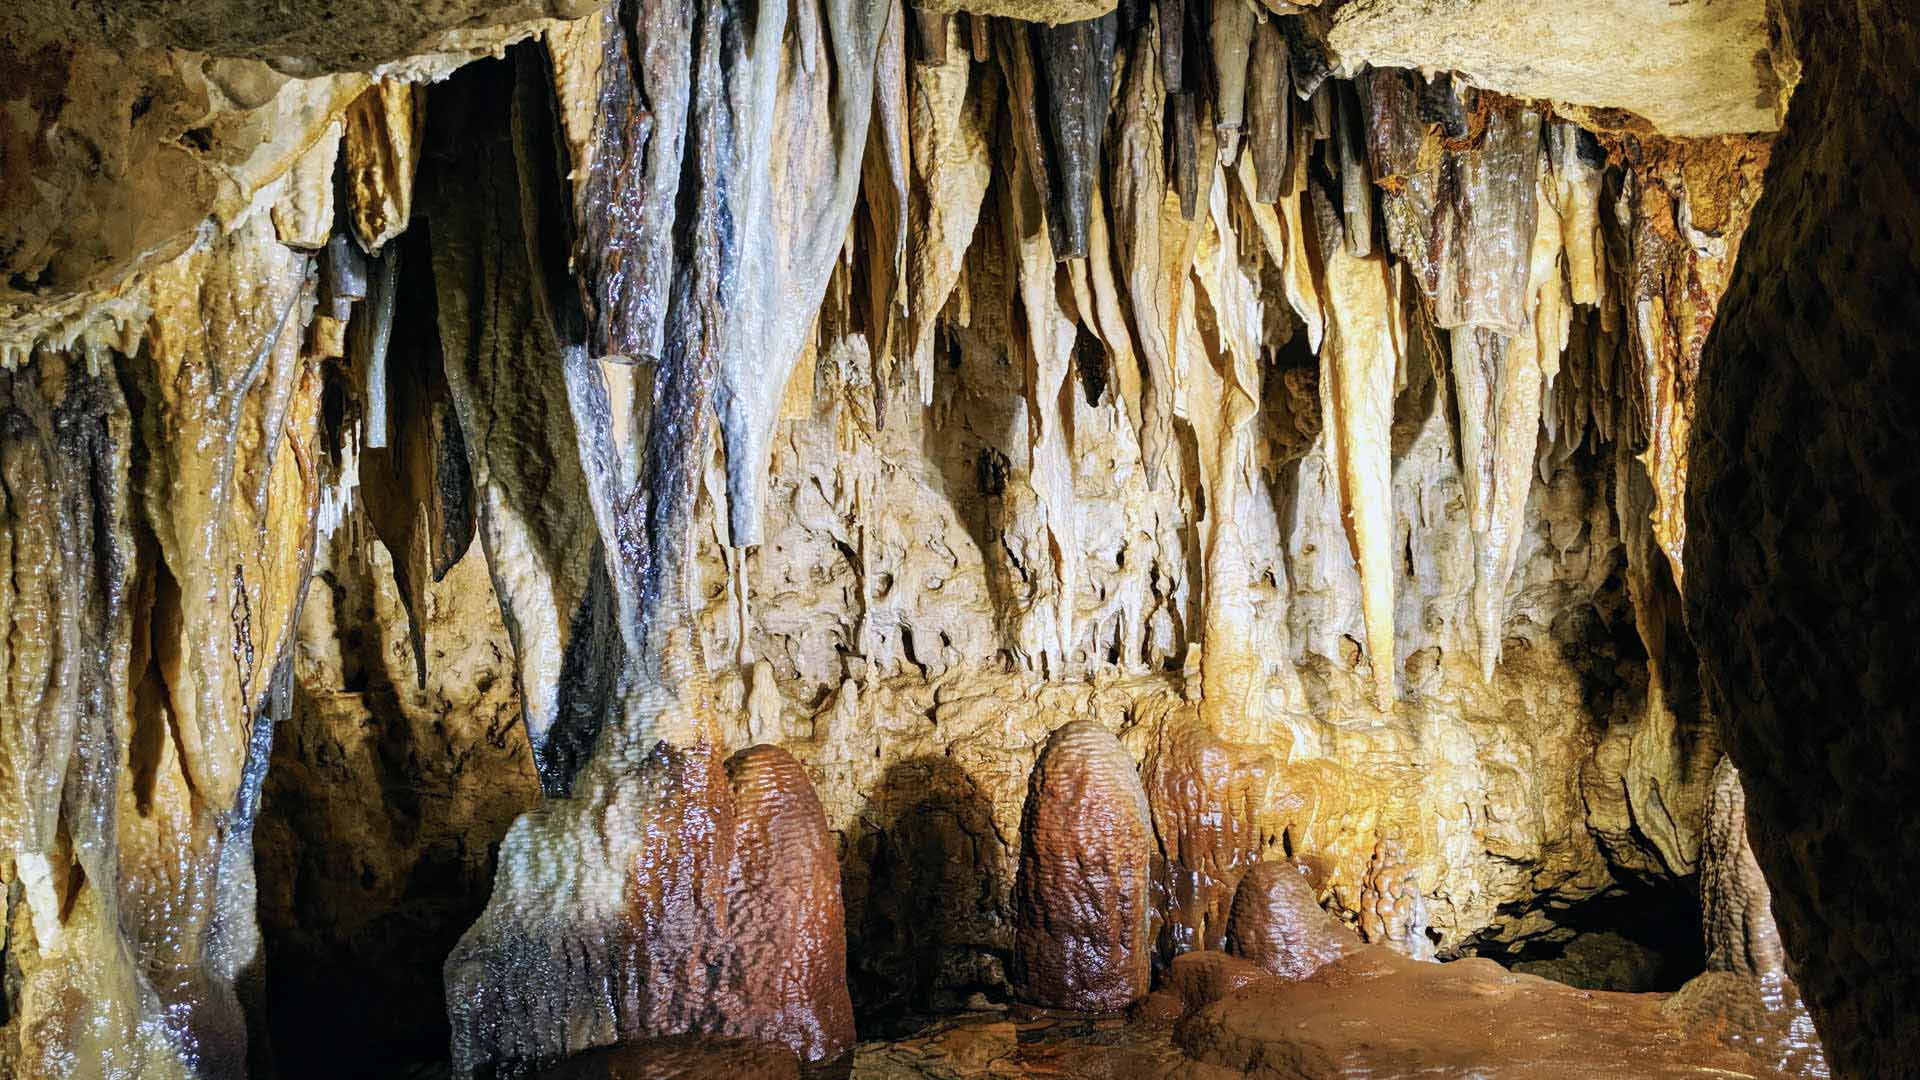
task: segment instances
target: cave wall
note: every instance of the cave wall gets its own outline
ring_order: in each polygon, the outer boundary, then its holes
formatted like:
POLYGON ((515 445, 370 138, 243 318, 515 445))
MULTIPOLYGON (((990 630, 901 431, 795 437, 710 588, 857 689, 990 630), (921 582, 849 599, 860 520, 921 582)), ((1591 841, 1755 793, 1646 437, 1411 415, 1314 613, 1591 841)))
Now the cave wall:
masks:
POLYGON ((1915 437, 1914 314, 1920 307, 1913 269, 1920 261, 1920 171, 1913 154, 1920 113, 1911 89, 1920 37, 1897 4, 1800 5, 1795 39, 1805 71, 1716 331, 1702 359, 1700 411, 1691 442, 1689 616, 1730 749, 1745 778, 1751 834, 1795 972, 1839 1074, 1870 1076, 1910 1072, 1920 1031, 1913 1020, 1915 930, 1908 916, 1915 845, 1898 805, 1911 785, 1914 696, 1904 675, 1916 645, 1911 613, 1920 518, 1911 448, 1915 437))
MULTIPOLYGON (((1109 728, 1139 765, 1152 813, 1153 961, 1219 940, 1238 872, 1275 852, 1311 860, 1328 907, 1372 937, 1447 955, 1565 943, 1578 905, 1631 888, 1690 896, 1718 747, 1677 598, 1689 551, 1680 511, 1699 358, 1769 153, 1766 137, 1668 138, 1641 118, 1526 101, 1335 60, 1324 39, 1266 16, 1163 33, 1144 7, 1061 30, 871 4, 829 5, 783 30, 719 6, 635 28, 631 9, 444 37, 408 61, 382 40, 280 63, 137 52, 145 91, 116 83, 105 50, 38 44, 5 149, 51 182, 0 185, 10 521, 30 564, 54 515, 100 522, 113 541, 60 554, 63 578, 6 609, 17 627, 70 603, 105 609, 106 661, 76 670, 10 645, 2 666, 59 684, 7 730, 7 934, 9 1065, 38 1076, 42 1047, 88 1056, 74 992, 151 1056, 134 1067, 238 1070, 243 1057, 311 1045, 300 1014, 377 973, 395 989, 340 1016, 372 1059, 438 1040, 442 958, 458 1066, 529 1060, 685 1025, 709 991, 686 956, 729 947, 726 750, 778 742, 806 768, 838 846, 855 1004, 880 1019, 1006 995, 1021 808, 1035 755, 1070 720, 1109 728), (221 887, 183 907, 148 893, 175 834, 221 887), (240 451, 245 495, 209 506, 174 496, 214 482, 186 435, 240 451), (687 105, 684 133, 636 123, 641 92, 687 105), (75 834, 120 787, 118 847, 75 834), (639 972, 633 1000, 602 1005, 586 986, 639 972), (67 781, 65 736, 77 715, 113 734, 79 740, 67 781), (645 32, 689 49, 627 55, 627 34, 645 32), (214 552, 176 546, 231 514, 214 552), (267 991, 253 946, 255 846, 267 991), (215 698, 152 711, 156 699, 205 687, 215 698), (1382 896, 1419 897, 1389 928, 1382 896), (179 812, 153 825, 152 782, 179 812)), ((276 38, 204 43, 252 57, 276 38)))

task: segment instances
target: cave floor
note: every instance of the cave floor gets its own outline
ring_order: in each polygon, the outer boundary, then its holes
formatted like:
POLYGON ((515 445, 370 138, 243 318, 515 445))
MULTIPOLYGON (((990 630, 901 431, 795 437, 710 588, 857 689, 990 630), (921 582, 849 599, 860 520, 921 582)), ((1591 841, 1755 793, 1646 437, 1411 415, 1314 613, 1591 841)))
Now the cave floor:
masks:
POLYGON ((1580 990, 1475 959, 1442 964, 1415 963, 1378 948, 1362 950, 1299 982, 1264 978, 1227 990, 1214 1000, 1187 1005, 1184 1019, 1157 993, 1128 1020, 982 1013, 949 1018, 907 1039, 860 1044, 851 1067, 851 1080, 996 1080, 1027 1077, 1084 1077, 1093 1080, 1216 1080, 1245 1075, 1306 1078, 1375 1077, 1539 1078, 1772 1077, 1825 1075, 1824 1065, 1811 1065, 1790 1031, 1794 1010, 1754 1013, 1745 997, 1724 987, 1679 994, 1633 994, 1580 990))

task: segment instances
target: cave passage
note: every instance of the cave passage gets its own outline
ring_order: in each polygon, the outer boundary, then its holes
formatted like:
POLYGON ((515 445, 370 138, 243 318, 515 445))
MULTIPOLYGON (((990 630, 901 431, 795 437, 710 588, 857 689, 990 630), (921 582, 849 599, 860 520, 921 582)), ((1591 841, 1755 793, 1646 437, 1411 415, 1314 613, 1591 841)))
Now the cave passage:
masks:
POLYGON ((0 335, 0 1076, 30 1080, 729 1077, 1895 1076, 1913 1042, 1878 899, 1914 862, 1898 835, 1848 847, 1791 794, 1860 772, 1881 795, 1835 795, 1850 829, 1899 834, 1904 703, 1883 685, 1909 633, 1915 504, 1902 500, 1918 221, 1913 104, 1883 92, 1911 73, 1914 30, 1759 0, 1626 12, 1573 3, 1425 5, 1404 0, 583 1, 213 12, 176 0, 78 22, 58 4, 28 0, 1 21, 0 335), (1895 726, 1793 736, 1828 698, 1895 726), (1845 344, 1859 389, 1807 387, 1845 344), (1826 866, 1880 883, 1847 900, 1826 866))

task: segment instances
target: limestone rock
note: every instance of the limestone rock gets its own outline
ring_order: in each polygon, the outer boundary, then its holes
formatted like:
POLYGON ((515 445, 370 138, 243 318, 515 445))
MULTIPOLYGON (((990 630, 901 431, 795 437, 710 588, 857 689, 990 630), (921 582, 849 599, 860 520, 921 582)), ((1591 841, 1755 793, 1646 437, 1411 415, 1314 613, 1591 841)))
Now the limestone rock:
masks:
POLYGON ((1770 60, 1769 5, 1757 0, 1651 8, 1635 4, 1533 3, 1522 0, 1474 0, 1465 4, 1430 0, 1362 0, 1336 8, 1328 40, 1346 70, 1357 71, 1363 65, 1459 71, 1476 85, 1505 94, 1636 113, 1666 134, 1691 136, 1775 130, 1783 113, 1781 81, 1770 60))
POLYGON ((1035 766, 1022 819, 1020 868, 1015 887, 1015 942, 1012 981, 1022 999, 1047 1007, 1093 1012, 1115 1012, 1123 1009, 1148 990, 1147 893, 1150 844, 1149 811, 1133 762, 1112 735, 1094 723, 1080 721, 1054 731, 1035 766))

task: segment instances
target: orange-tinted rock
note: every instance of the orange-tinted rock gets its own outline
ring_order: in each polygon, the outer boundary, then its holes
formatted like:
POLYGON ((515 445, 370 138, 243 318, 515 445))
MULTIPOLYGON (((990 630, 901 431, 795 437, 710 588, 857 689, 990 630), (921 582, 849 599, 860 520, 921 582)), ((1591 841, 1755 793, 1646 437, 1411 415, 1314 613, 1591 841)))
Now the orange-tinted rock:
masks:
POLYGON ((1272 761, 1263 755, 1250 755, 1223 741, 1201 723, 1185 723, 1168 731, 1143 771, 1157 844, 1153 865, 1153 898, 1156 921, 1155 959, 1163 965, 1179 952, 1222 948, 1237 878, 1257 859, 1259 834, 1254 824, 1255 808, 1272 761))
POLYGON ((634 1042, 583 1053, 566 1060, 540 1074, 540 1080, 749 1080, 799 1080, 800 1062, 786 1048, 748 1039, 701 1036, 685 1036, 634 1042))
POLYGON ((847 984, 845 922, 838 859, 821 805, 800 763, 785 749, 763 744, 738 752, 725 763, 734 802, 734 853, 727 884, 729 938, 732 950, 719 1005, 725 1016, 721 1031, 784 1045, 809 1062, 835 1058, 851 1050, 856 1036, 847 984))
POLYGON ((1358 946, 1351 933, 1318 905, 1312 886, 1300 868, 1290 862, 1272 861, 1256 864, 1243 875, 1234 896, 1226 938, 1227 949, 1271 974, 1293 979, 1304 978, 1358 946))
POLYGON ((1185 1014, 1191 1014, 1245 987, 1271 977, 1250 961, 1218 951, 1206 950, 1185 953, 1175 958, 1169 966, 1166 988, 1182 1002, 1185 1014))
POLYGON ((1690 1033, 1663 1012, 1664 995, 1583 991, 1532 976, 1509 973, 1491 960, 1471 959, 1439 964, 1415 962, 1383 946, 1362 947, 1301 981, 1270 979, 1253 992, 1227 995, 1184 1020, 1175 1029, 1175 1041, 1201 1061, 1270 1077, 1410 1076, 1510 1080, 1586 1080, 1719 1075, 1751 1077, 1784 1075, 1709 1036, 1690 1033))
POLYGON ((1097 1012, 1120 1011, 1148 990, 1147 889, 1151 840, 1147 802, 1132 760, 1112 734, 1091 721, 1076 721, 1053 732, 1032 772, 1022 823, 1022 847, 1015 889, 1015 947, 1012 976, 1015 992, 1022 1000, 1046 1007, 1097 1012))

